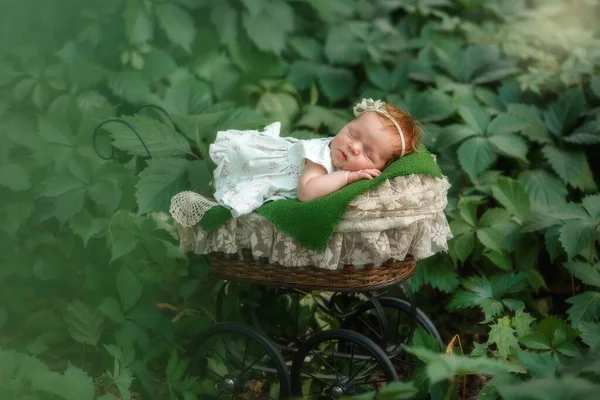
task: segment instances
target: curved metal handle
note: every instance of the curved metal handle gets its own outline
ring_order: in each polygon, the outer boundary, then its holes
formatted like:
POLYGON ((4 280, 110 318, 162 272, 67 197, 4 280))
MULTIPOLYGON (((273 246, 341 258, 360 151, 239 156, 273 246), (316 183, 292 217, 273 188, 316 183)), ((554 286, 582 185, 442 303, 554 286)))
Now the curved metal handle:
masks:
POLYGON ((146 144, 140 135, 133 126, 126 121, 122 119, 118 118, 111 118, 100 123, 94 130, 92 136, 92 145, 95 152, 101 159, 106 160, 111 160, 114 156, 114 150, 111 145, 111 153, 109 157, 103 156, 98 150, 96 142, 96 138, 97 134, 101 127, 108 123, 112 122, 116 122, 125 125, 133 131, 138 138, 142 144, 147 153, 149 158, 151 159, 153 158, 146 144))
POLYGON ((140 106, 139 106, 135 112, 136 113, 143 109, 144 108, 154 108, 159 110, 168 118, 172 125, 175 130, 182 135, 187 138, 187 136, 181 130, 174 121, 168 111, 163 108, 163 107, 153 104, 144 104, 140 106))

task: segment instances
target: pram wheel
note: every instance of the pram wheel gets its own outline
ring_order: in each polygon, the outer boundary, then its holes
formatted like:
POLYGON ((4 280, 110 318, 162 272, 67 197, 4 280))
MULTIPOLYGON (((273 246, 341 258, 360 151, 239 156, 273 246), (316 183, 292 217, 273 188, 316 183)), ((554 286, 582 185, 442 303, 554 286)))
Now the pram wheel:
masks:
POLYGON ((383 327, 381 323, 382 319, 373 302, 366 302, 356 307, 355 311, 343 321, 342 328, 359 332, 370 338, 384 349, 389 357, 396 357, 401 353, 405 344, 409 344, 413 338, 416 327, 420 326, 429 335, 435 340, 437 349, 444 350, 444 344, 439 333, 431 320, 420 309, 416 308, 413 316, 411 306, 407 300, 389 297, 382 297, 377 299, 385 316, 387 326, 383 327))
POLYGON ((292 393, 302 399, 334 399, 378 390, 390 382, 398 379, 396 371, 384 351, 371 340, 360 334, 349 330, 335 329, 316 333, 301 345, 295 355, 291 370, 292 393))
POLYGON ((223 322, 213 326, 201 334, 198 340, 198 350, 193 366, 193 373, 197 374, 200 379, 209 383, 204 386, 207 392, 203 394, 203 399, 284 399, 290 396, 291 390, 289 371, 282 356, 269 339, 251 327, 233 322, 223 322))

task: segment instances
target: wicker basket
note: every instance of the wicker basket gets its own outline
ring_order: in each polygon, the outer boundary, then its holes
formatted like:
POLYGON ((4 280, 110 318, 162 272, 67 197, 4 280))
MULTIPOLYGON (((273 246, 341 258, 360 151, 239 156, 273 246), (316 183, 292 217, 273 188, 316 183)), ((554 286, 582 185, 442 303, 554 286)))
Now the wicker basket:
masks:
POLYGON ((211 269, 220 277, 227 280, 309 290, 331 291, 338 292, 358 292, 379 289, 406 280, 413 274, 415 267, 415 262, 413 258, 409 257, 401 261, 390 259, 377 268, 370 264, 361 269, 357 269, 350 265, 346 265, 343 269, 329 270, 313 266, 301 267, 284 267, 279 264, 269 263, 267 258, 262 258, 257 261, 253 259, 249 251, 242 251, 243 258, 239 258, 238 254, 231 255, 215 252, 207 255, 211 269))

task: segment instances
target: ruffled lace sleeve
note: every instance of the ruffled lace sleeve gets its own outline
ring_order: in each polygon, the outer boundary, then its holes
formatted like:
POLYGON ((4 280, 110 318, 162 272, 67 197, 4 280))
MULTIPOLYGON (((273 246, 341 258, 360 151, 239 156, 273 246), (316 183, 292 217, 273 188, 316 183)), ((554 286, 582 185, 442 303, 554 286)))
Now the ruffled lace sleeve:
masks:
POLYGON ((322 166, 330 173, 334 171, 331 156, 331 151, 329 145, 333 138, 326 138, 324 139, 316 139, 302 140, 294 144, 290 149, 290 156, 296 160, 298 164, 303 165, 304 163, 304 159, 307 159, 322 166))

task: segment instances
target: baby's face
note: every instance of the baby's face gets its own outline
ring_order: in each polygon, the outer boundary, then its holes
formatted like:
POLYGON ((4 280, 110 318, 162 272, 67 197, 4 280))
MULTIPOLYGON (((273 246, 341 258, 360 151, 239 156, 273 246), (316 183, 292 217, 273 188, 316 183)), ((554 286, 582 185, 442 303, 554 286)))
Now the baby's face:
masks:
POLYGON ((354 119, 344 126, 331 142, 330 147, 332 155, 332 161, 335 168, 352 171, 375 168, 380 170, 384 168, 387 162, 392 156, 393 152, 390 135, 375 112, 367 112, 354 119))

